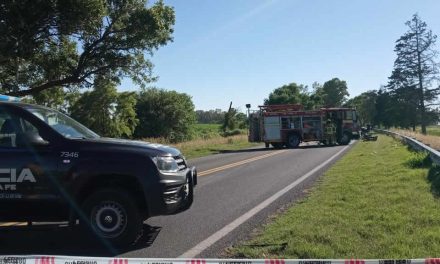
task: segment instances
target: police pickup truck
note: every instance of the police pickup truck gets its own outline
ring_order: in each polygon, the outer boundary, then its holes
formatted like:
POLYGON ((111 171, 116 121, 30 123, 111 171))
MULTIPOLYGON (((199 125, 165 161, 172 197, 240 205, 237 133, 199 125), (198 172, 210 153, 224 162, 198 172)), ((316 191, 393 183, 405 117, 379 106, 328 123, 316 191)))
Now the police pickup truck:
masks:
POLYGON ((152 216, 174 214, 188 209, 192 204, 194 187, 197 183, 197 173, 195 167, 188 167, 186 160, 176 148, 144 142, 101 137, 76 121, 58 111, 45 107, 17 102, 0 102, 0 221, 35 222, 53 222, 68 221, 72 225, 78 224, 115 246, 121 246, 131 244, 141 235, 144 220, 152 216))

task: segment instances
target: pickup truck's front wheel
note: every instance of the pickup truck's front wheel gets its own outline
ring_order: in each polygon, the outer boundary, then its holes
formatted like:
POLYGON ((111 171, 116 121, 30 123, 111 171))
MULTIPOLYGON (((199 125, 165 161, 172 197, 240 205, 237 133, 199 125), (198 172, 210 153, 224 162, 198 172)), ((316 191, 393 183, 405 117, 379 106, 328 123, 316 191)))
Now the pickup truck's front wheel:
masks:
POLYGON ((142 220, 141 215, 134 199, 126 191, 119 189, 103 189, 95 192, 88 197, 84 203, 84 209, 90 229, 98 236, 106 240, 115 246, 126 246, 131 244, 142 234, 142 220))

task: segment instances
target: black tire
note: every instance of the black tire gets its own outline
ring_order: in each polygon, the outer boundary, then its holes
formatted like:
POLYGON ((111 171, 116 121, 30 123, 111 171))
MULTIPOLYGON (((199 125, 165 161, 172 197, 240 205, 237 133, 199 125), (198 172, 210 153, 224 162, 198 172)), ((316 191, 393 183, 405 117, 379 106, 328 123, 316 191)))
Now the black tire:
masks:
POLYGON ((343 133, 342 137, 338 140, 338 144, 341 145, 348 145, 350 143, 351 139, 351 135, 349 133, 345 132, 346 133, 343 133))
POLYGON ((186 184, 184 185, 182 190, 183 194, 183 205, 181 209, 183 211, 189 209, 193 203, 194 199, 194 186, 193 182, 192 177, 187 177, 186 182, 186 184))
POLYGON ((266 142, 265 143, 265 148, 269 148, 270 144, 266 142))
POLYGON ((282 149, 284 145, 283 143, 279 142, 275 142, 270 144, 276 149, 282 149))
POLYGON ((287 144, 286 144, 288 148, 295 148, 299 146, 300 142, 300 137, 295 133, 288 135, 288 139, 287 144))
POLYGON ((132 245, 142 234, 143 226, 143 220, 139 210, 134 199, 127 191, 120 189, 107 188, 95 192, 88 196, 83 205, 84 212, 87 219, 86 220, 87 229, 91 231, 100 238, 105 240, 115 247, 120 247, 132 245))

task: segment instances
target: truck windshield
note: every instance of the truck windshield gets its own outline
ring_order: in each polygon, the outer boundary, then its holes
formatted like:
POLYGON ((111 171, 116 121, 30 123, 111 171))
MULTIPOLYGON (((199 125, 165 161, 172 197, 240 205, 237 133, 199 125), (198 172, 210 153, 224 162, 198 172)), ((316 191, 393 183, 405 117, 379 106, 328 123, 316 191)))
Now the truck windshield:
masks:
POLYGON ((42 120, 51 127, 66 138, 99 138, 100 136, 83 125, 71 118, 57 111, 51 109, 36 107, 28 107, 27 110, 42 120))

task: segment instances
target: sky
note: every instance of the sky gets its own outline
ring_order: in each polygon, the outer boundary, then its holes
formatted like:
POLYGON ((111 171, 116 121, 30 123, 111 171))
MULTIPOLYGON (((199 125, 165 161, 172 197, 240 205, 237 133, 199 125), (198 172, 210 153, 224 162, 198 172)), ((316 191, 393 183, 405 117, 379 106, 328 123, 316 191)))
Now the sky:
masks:
MULTIPOLYGON (((263 103, 271 91, 285 84, 294 82, 311 87, 313 82, 323 83, 335 77, 347 81, 350 98, 387 83, 395 59, 394 46, 396 40, 408 30, 405 24, 416 12, 434 33, 440 35, 440 0, 258 0, 164 0, 165 4, 173 6, 175 10, 176 20, 172 42, 156 51, 151 60, 155 66, 154 73, 160 77, 152 86, 189 94, 192 98, 197 110, 221 109, 226 110, 232 100, 233 107, 246 111, 245 104, 250 103, 253 110, 263 103)), ((119 90, 130 90, 139 89, 127 79, 120 84, 119 90)), ((436 47, 440 50, 440 41, 436 47)))

